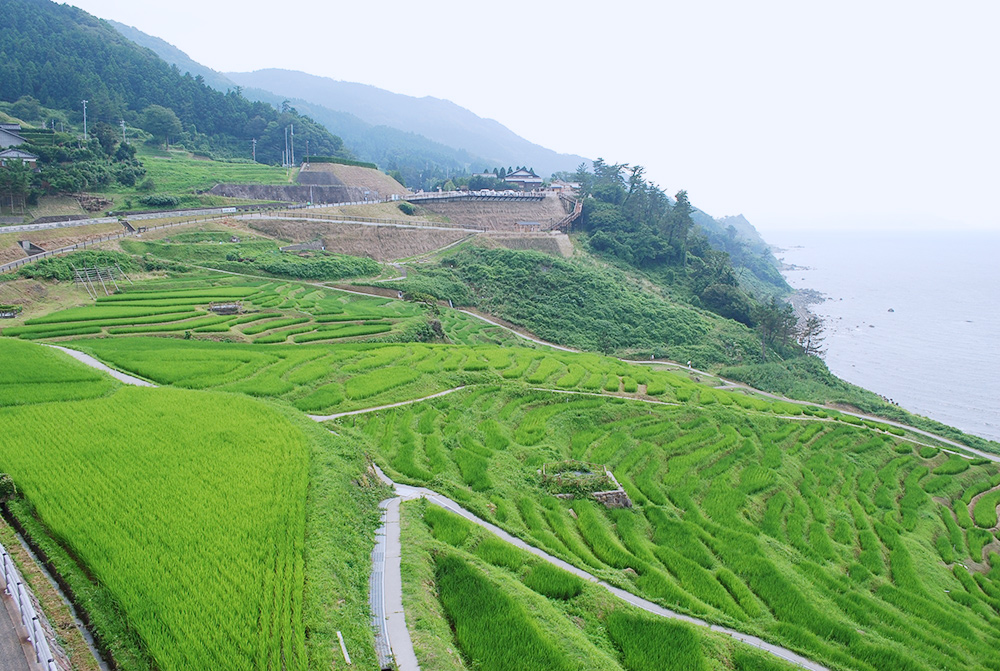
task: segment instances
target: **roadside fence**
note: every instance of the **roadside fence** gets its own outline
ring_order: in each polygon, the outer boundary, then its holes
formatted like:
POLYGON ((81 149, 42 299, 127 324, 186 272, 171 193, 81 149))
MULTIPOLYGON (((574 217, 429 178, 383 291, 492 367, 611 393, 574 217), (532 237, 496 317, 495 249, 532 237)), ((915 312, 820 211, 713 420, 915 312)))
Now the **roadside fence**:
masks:
POLYGON ((35 652, 36 661, 46 671, 60 671, 53 655, 41 624, 41 617, 35 609, 34 604, 26 587, 11 557, 4 547, 0 544, 0 586, 13 600, 19 612, 21 624, 28 633, 29 640, 35 652))
MULTIPOLYGON (((445 229, 459 229, 477 232, 484 232, 481 227, 470 224, 466 224, 411 220, 402 220, 339 215, 323 213, 305 212, 298 209, 292 216, 296 218, 347 224, 354 223, 378 224, 409 227, 445 229)), ((266 219, 269 215, 263 213, 256 215, 266 219)), ((280 215, 280 212, 272 212, 271 215, 280 215)))
POLYGON ((189 220, 139 228, 135 231, 126 231, 91 239, 69 246, 44 252, 8 263, 0 266, 0 273, 11 271, 40 259, 67 253, 88 248, 103 242, 139 235, 144 232, 208 221, 227 218, 225 217, 214 216, 203 218, 193 218, 189 220))

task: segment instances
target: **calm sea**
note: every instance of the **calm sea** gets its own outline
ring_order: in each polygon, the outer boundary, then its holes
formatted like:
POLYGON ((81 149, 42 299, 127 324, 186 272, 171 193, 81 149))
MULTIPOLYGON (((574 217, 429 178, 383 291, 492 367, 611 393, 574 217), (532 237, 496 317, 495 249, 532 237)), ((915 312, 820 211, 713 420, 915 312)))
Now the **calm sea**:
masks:
POLYGON ((1000 441, 1000 233, 843 233, 795 231, 769 235, 768 241, 783 249, 775 255, 802 270, 785 270, 786 279, 795 289, 814 289, 826 295, 826 300, 810 308, 826 322, 826 362, 835 375, 894 400, 906 409, 989 439, 1000 441))

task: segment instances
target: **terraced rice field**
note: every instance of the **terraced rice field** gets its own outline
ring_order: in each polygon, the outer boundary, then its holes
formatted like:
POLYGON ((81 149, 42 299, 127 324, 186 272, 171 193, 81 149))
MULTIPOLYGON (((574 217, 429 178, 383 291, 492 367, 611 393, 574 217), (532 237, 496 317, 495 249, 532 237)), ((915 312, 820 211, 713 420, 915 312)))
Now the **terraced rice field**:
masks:
POLYGON ((28 320, 22 325, 3 328, 0 335, 32 340, 82 336, 109 336, 151 334, 198 336, 263 344, 334 341, 375 336, 398 336, 423 322, 423 310, 414 304, 378 298, 367 299, 308 285, 260 281, 239 281, 210 275, 199 281, 190 279, 145 282, 109 296, 100 296, 91 304, 65 309, 28 320), (241 314, 218 315, 210 311, 211 303, 231 303, 237 301, 243 305, 241 314))
MULTIPOLYGON (((356 343, 260 347, 256 345, 159 338, 76 339, 66 344, 93 355, 112 366, 157 383, 196 389, 217 389, 285 399, 299 409, 315 414, 334 413, 418 398, 467 384, 512 383, 524 392, 534 388, 558 390, 585 398, 602 394, 633 395, 669 404, 718 405, 771 414, 829 418, 831 413, 807 406, 768 401, 754 396, 717 390, 694 382, 686 373, 655 370, 595 354, 576 354, 539 349, 487 346, 458 346, 412 343, 386 344, 356 343)), ((299 328, 286 322, 278 330, 299 328)), ((837 416, 845 421, 861 421, 849 416, 837 416)), ((900 431, 876 424, 885 430, 900 431)))
MULTIPOLYGON (((415 405, 342 420, 338 432, 356 427, 378 451, 378 460, 394 479, 436 487, 482 517, 604 579, 666 606, 761 636, 838 669, 884 669, 997 668, 992 652, 1000 642, 1000 548, 992 515, 968 510, 972 498, 1000 484, 998 466, 937 453, 921 457, 913 444, 883 432, 842 423, 787 419, 764 413, 739 412, 719 404, 666 407, 606 398, 568 396, 500 387, 480 387, 415 405), (563 500, 537 474, 543 464, 568 458, 608 464, 636 507, 611 511, 585 497, 563 500)), ((478 552, 455 530, 438 532, 432 517, 429 522, 438 540, 478 552)), ((457 644, 470 663, 481 654, 454 623, 457 644)), ((464 616, 442 596, 443 615, 452 619, 464 616)), ((450 561, 436 571, 456 571, 450 561)), ((614 621, 602 625, 613 638, 614 621)), ((979 509, 988 512, 995 493, 979 509)))
POLYGON ((112 651, 122 669, 330 669, 335 629, 343 630, 361 663, 374 663, 370 632, 362 623, 367 580, 351 578, 343 563, 365 564, 375 521, 375 497, 345 496, 365 466, 359 455, 344 457, 337 439, 301 418, 241 395, 182 390, 122 387, 57 351, 10 339, 0 339, 0 359, 17 370, 18 390, 33 389, 27 394, 0 393, 0 469, 12 476, 24 498, 9 502, 10 510, 71 587, 79 604, 86 606, 100 646, 112 651), (307 595, 307 578, 326 590, 307 595), (334 498, 330 499, 331 478, 337 479, 334 498), (338 532, 330 516, 344 520, 338 532), (316 536, 315 524, 321 523, 325 534, 316 536))
MULTIPOLYGON (((664 605, 786 646, 834 669, 1000 669, 993 652, 1000 644, 1000 468, 953 454, 895 427, 833 411, 705 386, 685 371, 658 370, 601 356, 510 345, 494 328, 447 309, 439 318, 456 345, 404 342, 433 316, 420 304, 353 296, 299 283, 203 277, 149 282, 3 330, 0 354, 9 365, 0 374, 0 463, 27 495, 11 509, 95 595, 95 625, 124 668, 329 669, 334 663, 335 633, 342 630, 360 667, 375 663, 364 600, 376 500, 383 495, 365 472, 365 456, 373 457, 394 479, 437 489, 485 519, 602 579, 664 605), (570 460, 608 466, 635 506, 605 510, 582 485, 541 478, 542 465, 570 460), (129 389, 26 340, 53 339, 169 389, 129 389), (300 413, 326 416, 414 400, 461 387, 456 393, 402 407, 334 418, 335 439, 300 413), (209 303, 237 300, 245 307, 239 315, 212 315, 209 303)), ((424 668, 781 669, 784 665, 715 634, 651 618, 436 509, 408 503, 403 515, 412 545, 405 559, 408 608, 416 614, 415 642, 424 668)))
POLYGON ((403 505, 403 543, 404 607, 421 668, 431 670, 500 669, 598 669, 612 671, 644 671, 648 669, 722 669, 786 671, 794 667, 731 639, 685 623, 660 619, 615 599, 609 592, 508 544, 458 516, 420 501, 403 505))

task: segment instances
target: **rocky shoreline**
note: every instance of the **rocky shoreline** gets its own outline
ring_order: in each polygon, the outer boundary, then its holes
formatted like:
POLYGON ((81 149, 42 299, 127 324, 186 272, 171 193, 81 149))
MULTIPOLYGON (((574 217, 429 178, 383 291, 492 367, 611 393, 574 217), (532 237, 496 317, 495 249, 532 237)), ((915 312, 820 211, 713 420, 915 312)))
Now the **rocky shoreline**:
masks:
POLYGON ((811 316, 815 316, 808 306, 821 303, 829 299, 826 295, 814 289, 797 289, 788 297, 788 301, 793 307, 797 319, 800 326, 811 316))

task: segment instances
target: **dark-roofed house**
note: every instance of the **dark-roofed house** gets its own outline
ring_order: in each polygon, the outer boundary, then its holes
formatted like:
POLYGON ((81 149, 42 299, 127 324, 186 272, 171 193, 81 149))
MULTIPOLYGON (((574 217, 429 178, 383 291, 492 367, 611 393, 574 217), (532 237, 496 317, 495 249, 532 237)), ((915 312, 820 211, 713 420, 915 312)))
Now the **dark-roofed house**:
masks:
POLYGON ((535 174, 533 171, 521 168, 507 175, 504 179, 506 183, 517 186, 526 191, 533 190, 541 188, 543 182, 542 178, 535 174))
POLYGON ((0 124, 0 149, 18 146, 27 142, 19 133, 21 127, 17 124, 0 124))
POLYGON ((38 157, 28 152, 14 148, 9 148, 0 151, 0 167, 7 167, 10 161, 19 160, 26 164, 27 167, 33 170, 37 168, 37 163, 38 157))

